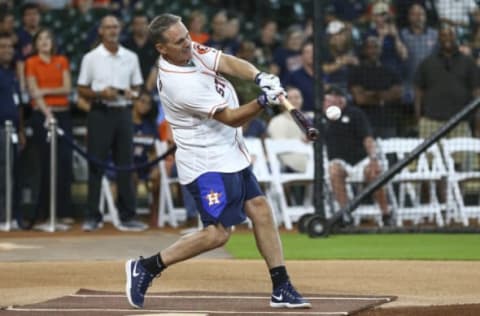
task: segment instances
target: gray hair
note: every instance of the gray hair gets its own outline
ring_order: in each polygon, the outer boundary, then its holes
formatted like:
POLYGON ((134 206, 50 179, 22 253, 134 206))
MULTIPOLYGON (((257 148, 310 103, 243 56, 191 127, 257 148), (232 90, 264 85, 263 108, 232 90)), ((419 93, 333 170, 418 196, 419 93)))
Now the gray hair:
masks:
POLYGON ((154 18, 150 24, 148 28, 149 32, 149 37, 153 44, 161 43, 165 43, 166 39, 164 36, 164 32, 170 28, 174 24, 181 21, 181 17, 173 14, 165 13, 167 14, 162 14, 154 18))

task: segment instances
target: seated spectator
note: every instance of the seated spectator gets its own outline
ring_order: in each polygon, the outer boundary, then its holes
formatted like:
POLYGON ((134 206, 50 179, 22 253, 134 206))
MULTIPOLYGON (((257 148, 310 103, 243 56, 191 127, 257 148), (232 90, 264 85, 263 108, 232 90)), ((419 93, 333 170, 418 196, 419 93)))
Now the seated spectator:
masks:
POLYGON ((206 17, 203 12, 198 10, 194 10, 189 14, 187 25, 192 41, 202 44, 205 44, 209 39, 209 34, 205 31, 206 17))
POLYGON ((239 49, 241 41, 241 37, 239 33, 240 31, 240 17, 230 11, 227 15, 228 20, 225 29, 225 41, 222 49, 224 53, 232 55, 236 55, 239 49))
POLYGON ((279 47, 274 51, 273 56, 273 62, 272 66, 273 73, 277 74, 282 82, 285 82, 288 73, 299 69, 302 67, 301 56, 301 46, 305 39, 304 34, 302 28, 296 25, 294 25, 289 27, 285 33, 284 41, 283 46, 279 47))
MULTIPOLYGON (((154 122, 147 118, 152 109, 152 100, 150 94, 144 91, 140 95, 133 103, 132 114, 132 119, 134 126, 134 147, 133 160, 135 165, 141 165, 155 159, 157 154, 155 151, 154 142, 157 137, 157 129, 154 122)), ((144 182, 151 196, 152 202, 150 205, 151 224, 156 226, 156 216, 158 212, 160 181, 160 175, 158 166, 152 166, 154 167, 137 170, 134 174, 134 180, 137 187, 140 179, 144 182)))
MULTIPOLYGON (((284 111, 270 120, 267 127, 267 136, 273 139, 297 139, 306 140, 304 133, 296 123, 288 111, 284 110, 284 111)), ((302 154, 291 153, 282 155, 281 159, 282 163, 287 170, 302 172, 306 171, 307 157, 302 154)), ((303 99, 300 89, 293 87, 287 87, 288 99, 297 110, 302 110, 303 103, 303 99)))
POLYGON ((302 67, 299 69, 288 74, 285 81, 285 85, 294 87, 298 88, 301 92, 303 99, 303 105, 302 109, 306 112, 314 112, 315 107, 314 98, 314 68, 313 58, 314 60, 313 42, 307 41, 302 45, 301 52, 301 57, 302 67))
MULTIPOLYGON (((367 117, 362 109, 347 104, 347 100, 345 92, 340 88, 332 86, 325 91, 323 107, 324 113, 329 106, 336 105, 342 109, 342 114, 340 118, 334 121, 326 120, 324 140, 326 140, 326 144, 329 162, 329 166, 328 170, 332 188, 335 198, 341 208, 345 208, 348 203, 348 197, 346 187, 346 179, 350 176, 355 176, 355 178, 363 178, 367 184, 371 182, 381 174, 381 166, 377 158, 377 150, 372 130, 367 117)), ((373 194, 373 198, 380 208, 383 215, 385 224, 390 224, 390 213, 389 213, 387 196, 384 188, 378 190, 373 194)))
POLYGON ((349 75, 349 86, 353 98, 354 104, 361 108, 366 113, 370 123, 373 127, 375 137, 380 137, 385 138, 397 136, 397 109, 401 99, 402 93, 402 89, 401 82, 398 75, 384 65, 380 60, 380 44, 378 38, 374 37, 368 37, 365 41, 363 49, 363 58, 360 65, 353 67, 349 75))
POLYGON ((378 36, 381 47, 381 52, 380 59, 383 65, 390 68, 398 74, 402 79, 404 75, 404 63, 408 56, 408 52, 399 35, 398 29, 395 24, 393 13, 389 5, 382 1, 378 1, 373 4, 371 13, 372 25, 366 32, 366 37, 373 36, 378 36))
POLYGON ((205 43, 205 45, 222 51, 225 41, 226 37, 226 28, 228 20, 227 14, 226 10, 219 10, 213 17, 211 23, 211 33, 209 39, 205 43))
POLYGON ((358 65, 359 61, 354 50, 351 35, 343 22, 337 21, 333 21, 328 24, 327 30, 328 42, 328 49, 322 68, 324 76, 323 80, 327 87, 332 84, 343 88, 347 88, 349 72, 352 66, 358 65))
MULTIPOLYGON (((278 28, 277 24, 274 20, 268 19, 262 22, 259 37, 254 40, 256 47, 256 51, 257 65, 268 68, 273 62, 273 52, 278 48, 279 44, 278 37, 278 28)), ((271 69, 269 72, 273 72, 271 69)))

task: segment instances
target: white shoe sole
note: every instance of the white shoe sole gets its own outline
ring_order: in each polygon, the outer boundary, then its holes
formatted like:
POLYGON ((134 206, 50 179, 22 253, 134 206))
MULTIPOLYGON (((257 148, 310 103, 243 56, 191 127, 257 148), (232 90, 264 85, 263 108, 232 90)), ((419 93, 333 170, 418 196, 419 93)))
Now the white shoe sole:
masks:
POLYGON ((312 307, 310 303, 297 304, 285 303, 280 303, 270 302, 270 307, 275 308, 288 308, 292 309, 301 308, 310 308, 312 307))
POLYGON ((135 308, 140 309, 143 307, 137 305, 133 303, 130 292, 131 288, 131 269, 130 267, 132 263, 135 260, 131 259, 127 261, 125 265, 126 279, 126 295, 130 305, 135 308))

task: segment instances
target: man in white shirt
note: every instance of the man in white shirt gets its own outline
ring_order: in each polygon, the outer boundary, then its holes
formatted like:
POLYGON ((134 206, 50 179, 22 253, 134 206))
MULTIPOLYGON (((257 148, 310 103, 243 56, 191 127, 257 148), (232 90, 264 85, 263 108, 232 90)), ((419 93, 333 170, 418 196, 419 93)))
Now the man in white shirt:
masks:
MULTIPOLYGON (((88 137, 87 141, 88 151, 90 155, 101 161, 106 161, 111 151, 114 162, 117 166, 130 166, 133 162, 133 126, 131 113, 132 99, 137 96, 143 81, 137 55, 133 52, 119 45, 120 24, 117 18, 111 15, 106 15, 102 20, 99 28, 100 44, 84 56, 81 65, 78 81, 78 91, 80 96, 91 101, 92 107, 88 114, 88 137)), ((145 224, 135 219, 136 201, 133 178, 130 172, 120 171, 117 176, 118 192, 118 207, 122 223, 120 229, 125 230, 140 231, 148 228, 145 224)), ((83 231, 93 231, 102 227, 102 216, 98 210, 101 184, 103 171, 93 164, 89 165, 88 206, 83 227, 83 231)))
POLYGON ((129 302, 134 308, 142 308, 146 291, 153 278, 161 273, 166 267, 223 245, 228 241, 232 226, 243 222, 247 216, 251 219, 258 247, 269 268, 273 285, 273 291, 270 303, 271 307, 308 308, 312 306, 295 289, 290 282, 284 263, 281 243, 271 210, 250 167, 250 158, 243 141, 241 126, 261 112, 269 104, 278 103, 278 96, 285 93, 280 84, 278 77, 260 72, 250 63, 209 47, 192 42, 187 29, 178 15, 164 14, 155 18, 149 26, 150 37, 160 55, 157 85, 167 120, 171 125, 177 148, 176 157, 179 179, 194 197, 204 228, 190 235, 185 236, 156 255, 146 258, 128 260, 125 267, 127 280, 126 289, 129 302), (258 98, 239 107, 238 100, 231 84, 218 73, 223 73, 247 80, 255 80, 262 90, 258 98))

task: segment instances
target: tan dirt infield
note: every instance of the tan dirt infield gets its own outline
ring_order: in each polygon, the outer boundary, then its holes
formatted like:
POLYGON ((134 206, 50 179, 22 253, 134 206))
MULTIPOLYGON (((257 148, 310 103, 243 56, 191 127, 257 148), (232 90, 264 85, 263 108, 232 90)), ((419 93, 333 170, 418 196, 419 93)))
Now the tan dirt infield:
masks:
MULTIPOLYGON (((313 260, 311 261, 287 261, 287 268, 296 286, 304 293, 347 295, 392 295, 398 297, 397 301, 383 305, 379 311, 359 313, 363 316, 401 315, 480 315, 480 262, 471 261, 390 261, 358 260, 313 260), (450 307, 447 313, 443 312, 444 308, 404 309, 409 306, 451 305, 454 304, 476 304, 450 307)), ((49 245, 49 249, 43 249, 43 257, 39 258, 35 249, 0 250, 0 306, 31 304, 74 293, 81 288, 105 291, 124 291, 124 259, 129 257, 131 252, 145 254, 145 244, 139 243, 138 249, 130 249, 132 244, 127 241, 128 250, 115 249, 116 259, 111 260, 107 253, 102 257, 92 244, 88 243, 89 248, 80 250, 81 241, 95 240, 95 244, 101 246, 112 238, 112 234, 103 231, 95 234, 59 233, 52 234, 40 233, 0 233, 0 243, 32 243, 35 241, 56 242, 49 245), (55 255, 55 243, 60 246, 73 245, 70 251, 71 261, 64 258, 49 259, 49 251, 55 255), (28 260, 27 252, 31 251, 36 255, 28 260), (15 256, 22 257, 21 261, 14 260, 15 256), (78 256, 79 251, 83 251, 80 260, 78 256)), ((252 260, 214 259, 206 257, 191 260, 168 268, 159 279, 155 280, 150 292, 198 291, 269 293, 271 286, 267 269, 262 261, 252 260)), ((121 245, 123 236, 140 239, 148 237, 154 240, 160 238, 157 231, 140 234, 126 234, 114 233, 115 240, 121 245)), ((148 246, 153 250, 158 248, 156 244, 148 246)))

